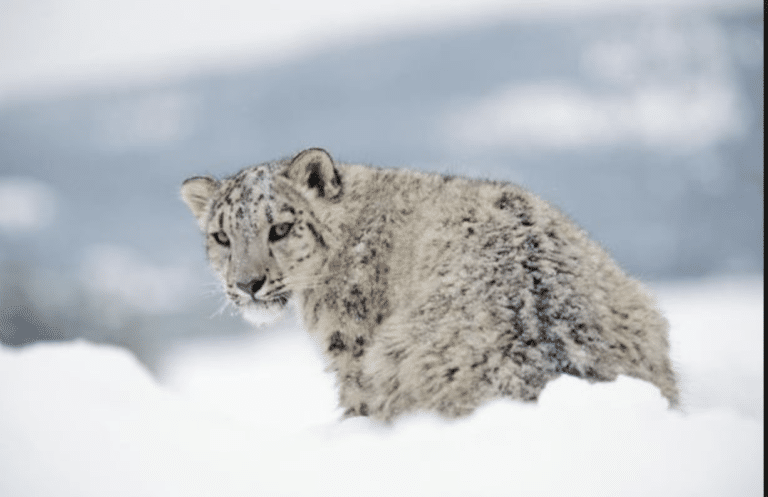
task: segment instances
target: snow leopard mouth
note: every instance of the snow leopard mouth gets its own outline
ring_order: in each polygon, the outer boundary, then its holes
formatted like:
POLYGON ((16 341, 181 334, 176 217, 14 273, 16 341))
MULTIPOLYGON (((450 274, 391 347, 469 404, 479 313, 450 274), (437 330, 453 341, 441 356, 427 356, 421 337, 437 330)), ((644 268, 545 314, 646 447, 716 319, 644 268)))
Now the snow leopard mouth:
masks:
POLYGON ((258 305, 268 307, 285 307, 289 301, 291 296, 291 292, 282 292, 270 297, 264 298, 258 298, 254 296, 252 299, 252 302, 258 305))

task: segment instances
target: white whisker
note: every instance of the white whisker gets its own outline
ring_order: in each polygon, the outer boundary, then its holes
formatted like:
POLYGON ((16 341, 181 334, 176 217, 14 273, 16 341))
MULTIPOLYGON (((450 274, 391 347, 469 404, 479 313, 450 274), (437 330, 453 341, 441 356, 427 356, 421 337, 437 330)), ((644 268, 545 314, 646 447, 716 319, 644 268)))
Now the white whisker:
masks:
POLYGON ((228 307, 232 304, 230 300, 226 298, 224 298, 221 304, 217 310, 212 313, 209 317, 209 319, 213 319, 215 317, 221 316, 227 307, 228 307))

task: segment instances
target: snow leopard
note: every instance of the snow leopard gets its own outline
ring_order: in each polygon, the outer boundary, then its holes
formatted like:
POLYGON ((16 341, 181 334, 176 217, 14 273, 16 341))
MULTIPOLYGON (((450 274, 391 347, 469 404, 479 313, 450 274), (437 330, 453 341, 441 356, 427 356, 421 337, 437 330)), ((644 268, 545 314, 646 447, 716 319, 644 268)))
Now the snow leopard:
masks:
POLYGON ((229 301, 241 311, 282 308, 290 301, 296 302, 303 326, 320 346, 329 368, 336 375, 339 405, 346 416, 367 416, 386 423, 405 413, 428 411, 452 418, 465 416, 487 401, 501 397, 535 402, 548 382, 565 373, 591 382, 615 380, 620 373, 655 384, 672 408, 678 405, 678 387, 669 353, 668 324, 648 292, 624 272, 604 250, 559 210, 517 184, 335 162, 326 150, 312 147, 291 157, 246 168, 224 180, 199 175, 185 180, 180 193, 204 234, 208 259, 221 281, 229 301))

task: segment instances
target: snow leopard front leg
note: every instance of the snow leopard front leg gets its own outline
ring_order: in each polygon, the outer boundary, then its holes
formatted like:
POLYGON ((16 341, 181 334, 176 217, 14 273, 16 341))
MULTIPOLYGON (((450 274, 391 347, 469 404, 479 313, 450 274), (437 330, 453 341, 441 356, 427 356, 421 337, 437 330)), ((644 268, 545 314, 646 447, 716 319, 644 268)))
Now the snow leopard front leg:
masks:
POLYGON ((309 290, 303 293, 302 316, 303 325, 318 346, 327 364, 326 370, 334 374, 339 394, 339 406, 343 409, 344 417, 361 416, 369 416, 369 398, 370 382, 363 373, 363 364, 372 341, 370 329, 363 326, 364 323, 345 320, 338 308, 343 300, 320 298, 314 290, 309 290))
POLYGON ((329 368, 335 372, 339 389, 339 405, 344 411, 344 417, 361 416, 368 416, 370 412, 370 395, 371 383, 368 378, 363 372, 363 364, 367 346, 370 342, 370 338, 361 333, 344 333, 340 330, 336 330, 326 339, 326 355, 332 360, 329 368))
POLYGON ((461 417, 470 413, 483 402, 494 396, 496 386, 490 377, 481 382, 483 368, 475 369, 472 365, 488 365, 481 351, 475 351, 468 344, 454 341, 439 331, 436 336, 417 321, 402 319, 394 315, 392 320, 377 330, 376 338, 368 351, 363 371, 363 378, 369 378, 366 392, 369 415, 387 422, 406 412, 438 412, 447 417, 461 417))

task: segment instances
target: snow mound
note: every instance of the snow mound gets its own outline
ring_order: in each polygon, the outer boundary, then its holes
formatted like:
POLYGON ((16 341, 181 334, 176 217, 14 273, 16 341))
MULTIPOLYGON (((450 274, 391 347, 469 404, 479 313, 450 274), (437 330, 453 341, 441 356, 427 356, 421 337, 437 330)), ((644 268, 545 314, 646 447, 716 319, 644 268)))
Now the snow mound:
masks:
POLYGON ((593 384, 565 375, 549 384, 536 405, 498 399, 463 420, 444 420, 432 414, 414 413, 387 427, 364 417, 340 421, 332 375, 322 372, 324 365, 310 338, 290 319, 242 338, 187 345, 169 357, 159 384, 132 355, 121 349, 82 342, 37 344, 23 349, 0 349, 0 496, 131 496, 376 495, 677 496, 762 495, 764 434, 762 383, 736 385, 738 398, 710 398, 709 392, 732 387, 736 377, 719 375, 701 377, 698 367, 716 348, 711 341, 728 333, 742 341, 743 354, 722 354, 723 368, 739 366, 748 377, 762 372, 762 355, 753 350, 762 340, 762 326, 761 281, 734 288, 718 283, 693 287, 671 287, 661 292, 662 305, 671 317, 682 376, 703 387, 687 394, 688 412, 670 411, 656 387, 624 376, 614 382, 593 384), (719 317, 702 324, 688 312, 695 307, 704 319, 708 308, 719 317), (739 314, 739 332, 726 328, 739 314), (755 410, 743 410, 739 398, 757 406, 755 410))

